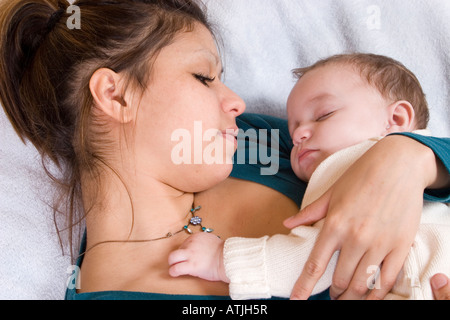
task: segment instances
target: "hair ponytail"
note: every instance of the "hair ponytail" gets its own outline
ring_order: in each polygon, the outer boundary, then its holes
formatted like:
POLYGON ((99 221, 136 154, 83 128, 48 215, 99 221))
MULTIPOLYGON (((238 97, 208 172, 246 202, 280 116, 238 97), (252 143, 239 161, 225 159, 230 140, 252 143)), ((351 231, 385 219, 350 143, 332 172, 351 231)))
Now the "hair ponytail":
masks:
POLYGON ((51 80, 51 73, 48 67, 35 58, 40 50, 45 50, 42 46, 49 32, 49 23, 53 13, 59 8, 46 1, 10 1, 2 7, 1 25, 2 29, 0 49, 0 93, 0 97, 4 109, 14 128, 23 141, 30 140, 36 148, 55 162, 60 163, 56 148, 65 139, 54 133, 61 130, 66 131, 69 120, 65 122, 58 106, 58 98, 51 80))

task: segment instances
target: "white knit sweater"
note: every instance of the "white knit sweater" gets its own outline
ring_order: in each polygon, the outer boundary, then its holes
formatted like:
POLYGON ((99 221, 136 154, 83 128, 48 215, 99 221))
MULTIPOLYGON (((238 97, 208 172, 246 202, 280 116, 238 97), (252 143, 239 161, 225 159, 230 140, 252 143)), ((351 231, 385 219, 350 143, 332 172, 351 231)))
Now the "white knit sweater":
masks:
MULTIPOLYGON (((293 229, 289 235, 277 235, 258 239, 240 238, 231 238, 226 241, 224 252, 224 262, 227 275, 230 280, 230 295, 232 299, 255 299, 275 297, 289 297, 294 286, 314 245, 323 224, 323 220, 310 227, 300 227, 293 229)), ((420 228, 410 252, 395 286, 386 299, 433 299, 430 283, 430 278, 437 273, 444 273, 450 276, 450 208, 448 204, 425 202, 420 228)), ((326 159, 317 169, 311 178, 302 203, 302 209, 318 198, 361 156, 376 143, 377 138, 346 149, 339 152, 326 159)), ((332 278, 338 255, 337 251, 330 262, 326 271, 315 287, 313 294, 318 294, 331 286, 332 278)), ((368 286, 371 284, 376 268, 369 268, 368 273, 368 286)))

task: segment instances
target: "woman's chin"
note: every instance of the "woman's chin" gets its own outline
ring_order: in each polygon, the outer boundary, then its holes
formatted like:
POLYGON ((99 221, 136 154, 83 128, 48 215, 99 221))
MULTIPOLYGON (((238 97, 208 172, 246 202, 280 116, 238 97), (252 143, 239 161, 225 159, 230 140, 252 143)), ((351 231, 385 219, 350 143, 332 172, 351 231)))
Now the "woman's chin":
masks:
POLYGON ((204 164, 200 165, 191 165, 190 172, 183 178, 182 174, 179 175, 179 177, 176 188, 185 192, 194 193, 205 191, 212 188, 220 183, 224 181, 229 177, 231 173, 233 168, 233 164, 211 164, 209 165, 204 164))

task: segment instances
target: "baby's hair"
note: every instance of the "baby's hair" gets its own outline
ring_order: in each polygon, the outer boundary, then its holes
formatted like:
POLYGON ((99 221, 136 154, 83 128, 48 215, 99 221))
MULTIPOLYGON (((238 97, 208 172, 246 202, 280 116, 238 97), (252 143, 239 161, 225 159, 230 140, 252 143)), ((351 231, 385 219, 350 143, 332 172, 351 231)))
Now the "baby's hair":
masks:
POLYGON ((95 71, 102 68, 107 68, 124 75, 125 91, 129 87, 138 92, 144 92, 150 80, 152 64, 160 51, 174 41, 177 34, 194 30, 195 24, 200 24, 212 31, 201 3, 194 0, 81 0, 73 2, 80 10, 80 28, 70 29, 67 23, 71 15, 67 11, 69 4, 67 0, 5 0, 0 5, 0 101, 13 127, 23 141, 30 141, 42 155, 44 167, 52 180, 58 183, 61 195, 53 206, 54 216, 62 212, 68 221, 69 243, 72 244, 72 228, 91 210, 82 206, 81 179, 88 178, 97 182, 94 192, 101 190, 100 172, 109 168, 114 173, 107 160, 113 143, 106 138, 107 126, 93 112, 94 99, 90 91, 89 82, 95 71), (46 165, 48 158, 61 169, 57 177, 49 172, 46 165))
POLYGON ((416 129, 426 129, 429 121, 429 110, 427 101, 421 85, 419 81, 415 75, 401 63, 391 58, 380 55, 361 53, 354 53, 348 54, 335 55, 317 62, 311 66, 303 68, 294 69, 292 73, 299 79, 307 73, 315 69, 332 64, 342 64, 354 67, 368 83, 376 88, 386 100, 393 102, 405 100, 412 104, 415 112, 416 129))

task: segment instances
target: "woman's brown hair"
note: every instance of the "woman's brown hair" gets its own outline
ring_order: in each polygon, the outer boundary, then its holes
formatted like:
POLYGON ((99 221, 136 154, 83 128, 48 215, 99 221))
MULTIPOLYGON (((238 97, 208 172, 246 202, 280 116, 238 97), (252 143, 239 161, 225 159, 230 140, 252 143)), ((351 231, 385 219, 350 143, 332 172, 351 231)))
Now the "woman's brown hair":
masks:
POLYGON ((85 217, 90 208, 82 208, 81 176, 86 172, 92 180, 99 176, 100 167, 107 164, 108 142, 104 140, 100 123, 93 118, 92 107, 94 102, 89 87, 89 81, 94 72, 103 67, 126 76, 127 84, 142 91, 147 87, 150 76, 151 64, 160 50, 169 44, 179 32, 192 30, 195 23, 200 23, 212 31, 202 7, 194 0, 115 0, 75 1, 74 5, 80 9, 80 28, 70 29, 67 22, 72 13, 65 12, 70 3, 66 1, 38 0, 5 0, 0 6, 0 101, 15 130, 24 142, 29 140, 41 154, 45 169, 49 159, 60 169, 57 177, 46 169, 51 179, 57 183, 61 192, 52 206, 56 218, 60 212, 66 216, 69 243, 72 244, 73 227, 85 217))

